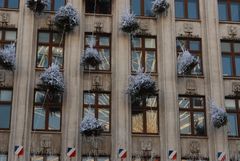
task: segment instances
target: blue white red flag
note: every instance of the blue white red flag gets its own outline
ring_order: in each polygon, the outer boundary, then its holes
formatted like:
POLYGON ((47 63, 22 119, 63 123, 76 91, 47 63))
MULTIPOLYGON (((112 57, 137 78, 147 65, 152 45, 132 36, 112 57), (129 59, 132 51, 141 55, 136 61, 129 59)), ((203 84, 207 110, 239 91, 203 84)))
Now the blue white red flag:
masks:
POLYGON ((14 149, 15 154, 18 156, 22 156, 24 153, 24 151, 23 146, 19 145, 16 145, 14 149))
POLYGON ((76 149, 74 148, 68 147, 67 150, 67 156, 71 158, 76 156, 76 149))
POLYGON ((124 149, 120 148, 118 151, 118 154, 119 158, 124 159, 127 157, 127 151, 124 149))
POLYGON ((176 160, 177 158, 177 151, 173 150, 169 150, 168 154, 168 158, 172 160, 176 160))
POLYGON ((218 161, 225 161, 226 159, 226 154, 223 152, 218 152, 217 155, 218 161))

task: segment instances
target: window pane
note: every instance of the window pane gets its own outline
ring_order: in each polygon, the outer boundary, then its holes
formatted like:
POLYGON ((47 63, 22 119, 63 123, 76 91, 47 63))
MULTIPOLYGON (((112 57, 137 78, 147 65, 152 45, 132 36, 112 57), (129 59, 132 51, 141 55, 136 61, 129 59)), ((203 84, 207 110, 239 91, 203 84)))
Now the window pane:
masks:
POLYGON ((198 4, 197 0, 188 0, 188 18, 197 19, 198 17, 198 5, 197 2, 198 4))
POLYGON ((46 33, 43 32, 39 33, 39 36, 38 41, 42 43, 48 43, 49 41, 50 36, 49 33, 46 33))
POLYGON ((153 97, 147 98, 146 101, 146 106, 149 107, 157 107, 157 97, 155 96, 153 97))
POLYGON ((104 109, 102 108, 98 110, 98 119, 100 123, 104 126, 104 131, 109 131, 110 127, 109 114, 110 114, 109 109, 104 109))
POLYGON ((41 91, 36 91, 35 96, 35 103, 43 103, 45 98, 45 92, 41 91))
POLYGON ((175 16, 178 18, 184 18, 184 9, 185 11, 184 4, 184 0, 175 0, 175 16))
POLYGON ((47 46, 40 46, 38 47, 37 60, 37 67, 42 67, 47 68, 48 66, 48 53, 49 47, 47 46))
POLYGON ((7 155, 1 154, 0 155, 0 161, 7 161, 7 155))
POLYGON ((4 6, 4 0, 0 0, 0 7, 3 8, 4 6))
POLYGON ((221 21, 225 21, 228 19, 227 16, 228 18, 227 13, 227 5, 226 1, 218 1, 218 8, 219 20, 221 21))
POLYGON ((137 37, 133 37, 132 40, 132 46, 135 48, 141 48, 142 40, 141 42, 142 39, 137 37))
POLYGON ((236 70, 236 76, 240 76, 240 56, 236 56, 235 59, 235 65, 236 67, 235 66, 236 70))
POLYGON ((101 49, 100 48, 99 53, 102 59, 102 63, 99 65, 99 69, 102 70, 110 70, 110 53, 109 49, 101 49))
POLYGON ((145 38, 145 48, 156 48, 155 39, 151 38, 145 38))
POLYGON ((92 35, 86 35, 85 42, 87 46, 91 41, 95 41, 96 43, 96 36, 92 35))
POLYGON ((90 115, 95 117, 95 110, 96 109, 92 108, 87 107, 89 108, 84 108, 84 116, 88 113, 89 115, 90 113, 90 115))
POLYGON ((5 34, 5 40, 10 41, 15 41, 17 36, 16 33, 16 31, 6 31, 5 34))
POLYGON ((186 97, 180 97, 178 98, 179 108, 190 108, 190 99, 186 97))
POLYGON ((200 41, 189 41, 189 44, 190 50, 199 51, 200 49, 200 41))
POLYGON ((131 9, 133 13, 137 15, 141 15, 141 4, 140 0, 131 0, 131 9))
POLYGON ((54 10, 56 11, 57 10, 62 6, 64 6, 65 2, 65 0, 54 0, 54 10))
POLYGON ((224 52, 231 52, 231 44, 226 42, 221 42, 221 51, 224 52))
POLYGON ((111 12, 111 4, 110 0, 106 0, 102 1, 103 0, 98 0, 98 6, 99 4, 98 10, 99 8, 99 13, 104 14, 110 14, 111 12))
POLYGON ((99 45, 102 46, 109 46, 110 45, 110 41, 109 37, 99 37, 99 45))
POLYGON ((157 115, 157 111, 153 110, 148 110, 150 111, 146 111, 146 115, 147 123, 146 121, 147 129, 147 133, 158 133, 158 122, 157 115))
POLYGON ((84 104, 88 104, 86 105, 90 104, 93 105, 91 104, 95 104, 95 94, 93 93, 84 93, 84 104))
POLYGON ((202 98, 192 98, 193 104, 193 108, 196 109, 203 109, 204 107, 204 99, 202 98))
POLYGON ((19 0, 8 0, 8 8, 10 8, 17 9, 19 5, 19 0))
POLYGON ((92 157, 82 157, 82 161, 94 161, 94 158, 92 157))
POLYGON ((45 129, 45 123, 46 115, 45 111, 42 107, 38 106, 37 105, 34 109, 34 124, 33 128, 36 129, 45 129))
POLYGON ((99 157, 98 156, 97 161, 110 161, 109 158, 110 157, 99 157))
POLYGON ((0 128, 10 128, 11 112, 11 105, 0 105, 0 128))
POLYGON ((223 76, 232 76, 232 65, 231 56, 225 55, 223 55, 222 58, 222 64, 223 72, 223 76))
POLYGON ((231 2, 230 6, 231 4, 231 15, 232 21, 240 21, 240 6, 239 2, 231 2))
POLYGON ((52 53, 53 55, 52 62, 58 65, 59 65, 60 68, 64 67, 63 66, 63 48, 59 47, 52 47, 52 53))
POLYGON ((12 99, 12 91, 10 90, 0 90, 0 101, 11 101, 12 99))
POLYGON ((198 60, 198 64, 192 69, 191 74, 194 75, 201 75, 202 73, 202 68, 201 64, 202 64, 200 56, 196 56, 194 57, 198 60))
POLYGON ((99 94, 98 97, 98 104, 101 105, 110 105, 110 99, 109 94, 99 94))
POLYGON ((181 134, 191 134, 191 122, 190 113, 188 112, 180 112, 180 130, 181 134))
POLYGON ((37 156, 32 156, 31 159, 31 161, 43 161, 43 156, 39 156, 35 155, 37 156))
POLYGON ((150 0, 144 0, 144 16, 153 16, 153 14, 151 10, 152 6, 152 1, 150 0))
POLYGON ((236 43, 232 44, 234 45, 234 52, 236 53, 240 53, 240 43, 236 43))
POLYGON ((145 56, 146 56, 145 61, 145 63, 146 67, 145 67, 147 72, 156 72, 156 55, 154 51, 146 51, 145 56))
POLYGON ((47 161, 60 161, 59 157, 57 156, 47 156, 47 161))
POLYGON ((49 125, 48 129, 51 130, 60 130, 60 125, 61 115, 60 108, 58 107, 54 108, 52 108, 50 109, 49 118, 49 125))
POLYGON ((231 136, 238 136, 238 130, 237 119, 237 115, 235 114, 230 114, 229 112, 228 117, 228 135, 231 136))
POLYGON ((202 112, 195 112, 194 115, 194 134, 199 135, 204 135, 205 133, 205 122, 204 113, 202 112))
POLYGON ((86 2, 85 0, 86 6, 86 13, 94 13, 94 4, 95 0, 94 1, 92 0, 87 0, 86 2))
POLYGON ((228 110, 236 110, 236 106, 235 101, 234 99, 225 99, 225 108, 228 110))
POLYGON ((139 111, 132 111, 132 132, 135 133, 142 133, 143 131, 143 112, 139 111))
POLYGON ((62 34, 57 33, 53 33, 53 40, 52 38, 53 43, 59 44, 60 42, 62 43, 64 42, 61 42, 62 37, 62 34))
POLYGON ((132 71, 137 71, 142 68, 141 63, 142 57, 142 53, 139 51, 132 51, 132 64, 131 62, 132 67, 132 71))

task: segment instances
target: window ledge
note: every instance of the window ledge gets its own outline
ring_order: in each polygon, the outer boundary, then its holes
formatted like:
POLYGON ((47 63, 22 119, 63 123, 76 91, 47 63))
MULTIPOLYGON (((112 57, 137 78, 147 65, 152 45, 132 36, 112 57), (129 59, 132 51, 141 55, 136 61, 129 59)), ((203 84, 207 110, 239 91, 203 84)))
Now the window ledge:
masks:
POLYGON ((15 9, 7 8, 0 8, 1 11, 14 11, 18 12, 19 10, 19 8, 15 9))
POLYGON ((148 19, 157 20, 157 17, 155 16, 136 16, 137 19, 148 19))
POLYGON ((204 75, 178 75, 178 78, 199 78, 204 79, 204 75))
POLYGON ((111 71, 102 71, 90 70, 91 71, 87 70, 82 71, 85 73, 101 74, 111 74, 111 71))
POLYGON ((135 137, 160 137, 160 135, 158 134, 140 134, 132 133, 132 136, 135 137))
POLYGON ((227 77, 229 76, 224 76, 223 79, 226 80, 240 80, 240 77, 229 77, 231 76, 227 77))
POLYGON ((1 129, 0 128, 0 133, 10 133, 10 129, 5 129, 7 130, 1 129))
POLYGON ((91 13, 85 13, 85 16, 91 16, 104 17, 112 17, 112 14, 105 14, 95 13, 97 14, 91 13))
MULTIPOLYGON (((41 72, 46 71, 44 70, 50 68, 48 67, 46 68, 35 68, 35 71, 40 71, 41 72)), ((60 72, 64 72, 64 69, 60 69, 60 72)))
POLYGON ((240 137, 238 136, 228 136, 228 139, 231 140, 240 140, 240 137))
POLYGON ((208 139, 208 137, 206 136, 201 136, 187 135, 181 135, 180 138, 184 138, 188 139, 186 138, 193 139, 208 139))
POLYGON ((219 21, 220 24, 240 24, 240 22, 234 21, 219 21))
POLYGON ((175 18, 175 21, 182 21, 195 22, 201 22, 201 20, 199 19, 193 19, 179 18, 175 18))
POLYGON ((33 131, 32 129, 31 133, 34 134, 62 134, 62 132, 58 131, 33 131))

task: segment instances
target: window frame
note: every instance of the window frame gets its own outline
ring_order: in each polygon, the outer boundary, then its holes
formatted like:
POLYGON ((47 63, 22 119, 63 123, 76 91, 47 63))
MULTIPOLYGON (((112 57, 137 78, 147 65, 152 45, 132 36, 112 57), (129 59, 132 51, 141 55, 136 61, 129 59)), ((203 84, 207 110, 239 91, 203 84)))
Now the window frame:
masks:
MULTIPOLYGON (((197 18, 189 18, 188 7, 188 0, 183 0, 184 2, 184 17, 177 17, 176 12, 175 15, 175 19, 178 20, 185 19, 189 19, 194 21, 195 19, 195 21, 200 20, 200 5, 199 0, 196 0, 196 3, 197 7, 196 5, 197 9, 197 18)), ((175 7, 176 9, 176 4, 175 7)))
MULTIPOLYGON (((226 9, 227 13, 226 11, 227 16, 226 14, 227 20, 220 20, 220 16, 218 15, 219 22, 240 22, 240 14, 239 16, 239 20, 238 21, 234 21, 232 20, 231 7, 231 3, 234 2, 238 2, 240 6, 240 1, 238 0, 219 0, 217 1, 218 3, 218 9, 219 7, 219 2, 222 2, 220 1, 225 2, 226 2, 226 9)), ((219 13, 219 8, 218 11, 219 13)))
POLYGON ((92 109, 94 109, 95 118, 98 119, 98 115, 99 109, 108 109, 109 111, 109 131, 103 131, 103 133, 111 133, 111 127, 112 129, 111 123, 112 123, 111 119, 112 103, 112 99, 111 92, 109 91, 85 91, 87 90, 83 91, 83 111, 82 118, 84 118, 84 110, 88 108, 90 105, 92 109), (109 105, 99 105, 98 103, 98 99, 100 94, 108 94, 109 96, 109 105), (94 96, 95 101, 94 104, 85 104, 84 100, 85 94, 95 94, 95 98, 94 96))
POLYGON ((97 33, 85 32, 84 37, 84 49, 85 49, 89 46, 86 41, 86 39, 88 35, 92 35, 96 37, 96 45, 94 47, 99 53, 99 49, 108 49, 109 51, 109 70, 103 70, 99 69, 99 65, 94 68, 89 68, 89 66, 84 66, 84 71, 96 72, 107 73, 111 72, 112 66, 112 59, 111 61, 112 57, 112 36, 111 38, 112 34, 110 33, 97 33), (109 46, 99 45, 99 38, 101 37, 108 37, 109 39, 109 46))
MULTIPOLYGON (((151 15, 145 15, 145 10, 146 6, 145 5, 145 1, 150 1, 148 0, 139 0, 140 2, 140 10, 139 8, 140 12, 140 15, 138 15, 136 14, 137 17, 150 17, 154 18, 155 17, 153 13, 152 14, 152 10, 151 13, 151 15)), ((134 11, 132 6, 133 2, 132 1, 134 0, 130 0, 131 10, 134 14, 134 11)), ((151 8, 149 9, 151 10, 151 8)))
POLYGON ((63 102, 63 95, 61 92, 61 103, 57 104, 48 104, 47 99, 46 97, 46 99, 43 105, 43 103, 36 103, 35 101, 35 97, 37 92, 44 92, 46 96, 47 91, 45 90, 38 89, 34 89, 33 105, 32 124, 32 131, 40 131, 57 132, 61 132, 62 128, 62 119, 63 113, 62 115, 63 106, 62 108, 63 102), (58 130, 49 130, 49 116, 51 111, 50 110, 51 107, 56 107, 58 108, 59 106, 60 118, 60 126, 59 124, 60 129, 58 130), (45 114, 45 125, 44 123, 45 129, 34 129, 35 110, 35 107, 42 107, 43 110, 44 108, 45 114))
POLYGON ((36 156, 41 157, 43 157, 43 161, 46 159, 48 159, 49 156, 53 156, 58 157, 58 160, 60 161, 61 159, 60 160, 60 155, 59 154, 55 155, 57 154, 53 155, 45 154, 38 154, 36 155, 31 155, 30 157, 30 161, 35 161, 31 159, 33 158, 32 157, 36 156))
POLYGON ((232 75, 228 76, 224 76, 223 69, 223 63, 222 66, 222 74, 223 78, 230 78, 228 77, 239 78, 240 76, 239 74, 239 76, 235 75, 237 74, 236 71, 236 65, 235 58, 236 56, 240 56, 240 51, 239 53, 235 53, 234 50, 234 45, 235 43, 239 43, 240 45, 240 41, 231 40, 227 40, 223 39, 220 42, 220 46, 221 48, 221 44, 224 43, 230 43, 230 51, 231 49, 230 53, 228 52, 223 52, 221 49, 221 58, 223 61, 223 56, 229 56, 231 57, 231 61, 232 75))
MULTIPOLYGON (((48 0, 50 1, 49 5, 50 3, 50 9, 49 10, 47 9, 48 10, 44 9, 45 12, 56 12, 59 8, 56 10, 54 9, 55 3, 55 1, 59 1, 57 0, 48 0)), ((66 0, 64 0, 64 5, 66 5, 66 0)))
POLYGON ((133 37, 135 38, 141 38, 141 47, 133 47, 133 43, 132 42, 133 38, 132 36, 131 39, 131 73, 133 73, 133 74, 137 72, 138 71, 134 71, 132 67, 132 63, 133 53, 135 51, 141 51, 142 55, 141 63, 140 65, 142 66, 143 70, 143 72, 151 73, 156 74, 158 73, 158 55, 157 40, 157 36, 147 36, 137 35, 133 37), (156 58, 155 69, 157 71, 153 72, 147 72, 146 69, 146 62, 145 64, 146 58, 145 60, 147 51, 154 51, 155 53, 155 60, 156 58), (145 39, 149 39, 147 38, 155 39, 155 48, 146 48, 145 45, 145 39))
POLYGON ((88 157, 93 158, 94 161, 98 161, 99 158, 108 158, 109 160, 110 161, 111 161, 111 157, 108 155, 100 155, 96 156, 96 159, 94 156, 90 155, 91 156, 87 155, 82 155, 81 160, 82 161, 83 161, 83 158, 87 158, 88 157))
POLYGON ((227 96, 226 95, 225 100, 234 100, 236 108, 236 110, 232 110, 225 108, 228 115, 229 113, 232 114, 236 114, 237 118, 237 123, 238 131, 237 129, 238 135, 236 136, 228 135, 229 138, 239 138, 240 136, 240 97, 235 97, 227 96))
POLYGON ((206 118, 207 120, 206 113, 206 103, 205 96, 199 95, 186 95, 182 94, 178 96, 178 98, 183 97, 188 98, 190 101, 189 108, 181 108, 180 109, 179 104, 178 102, 179 116, 179 125, 180 123, 180 112, 189 112, 190 114, 191 130, 191 134, 181 134, 181 130, 179 127, 180 136, 198 136, 203 137, 201 136, 206 137, 207 135, 207 122, 206 118), (203 112, 204 114, 204 126, 205 126, 204 130, 204 134, 202 135, 194 134, 195 127, 194 126, 194 113, 196 112, 203 112), (203 100, 203 109, 194 109, 193 106, 193 98, 202 98, 203 100))
MULTIPOLYGON (((131 105, 131 132, 134 136, 134 134, 143 135, 159 135, 160 133, 160 125, 159 120, 160 122, 159 113, 159 97, 158 95, 154 95, 155 98, 156 96, 157 106, 158 107, 147 107, 146 102, 146 100, 147 98, 142 101, 142 105, 136 104, 135 106, 133 102, 131 105), (148 133, 147 130, 147 111, 157 111, 157 133, 148 133), (133 118, 132 113, 135 112, 140 112, 138 111, 143 112, 143 132, 133 132, 133 124, 132 126, 133 118)), ((150 96, 149 98, 151 98, 150 96)))
MULTIPOLYGON (((101 13, 100 10, 99 2, 100 4, 99 0, 96 0, 96 9, 95 14, 96 14, 111 15, 112 13, 112 0, 110 0, 110 4, 108 5, 110 5, 109 12, 107 13, 101 13)), ((87 2, 90 0, 85 0, 85 13, 90 14, 94 14, 94 10, 93 12, 87 10, 87 2)))
MULTIPOLYGON (((197 63, 200 65, 200 70, 201 68, 199 75, 198 73, 194 74, 186 74, 188 75, 182 74, 178 74, 179 77, 184 76, 204 76, 203 61, 203 56, 202 43, 202 39, 200 38, 196 38, 182 37, 178 37, 177 36, 176 41, 180 40, 178 41, 185 41, 187 42, 184 47, 194 56, 199 56, 200 62, 201 63, 197 63), (190 41, 198 41, 199 43, 199 50, 190 50, 190 41)), ((177 58, 179 54, 179 52, 182 52, 182 50, 179 50, 177 44, 176 46, 177 58)))
POLYGON ((12 92, 11 99, 11 101, 0 101, 0 105, 11 105, 10 116, 10 117, 9 120, 10 118, 9 123, 9 128, 0 128, 0 130, 10 130, 11 128, 11 122, 12 116, 13 102, 13 88, 7 87, 3 88, 0 88, 0 91, 4 90, 8 90, 12 92))
POLYGON ((18 1, 18 6, 15 8, 9 8, 9 0, 3 0, 3 7, 0 7, 0 9, 6 9, 15 10, 19 10, 20 2, 20 0, 16 0, 18 1))
POLYGON ((48 66, 47 68, 51 66, 52 62, 53 52, 52 54, 52 49, 53 47, 62 48, 63 52, 63 56, 62 67, 60 67, 60 70, 63 70, 64 66, 65 46, 65 35, 61 35, 62 34, 57 31, 51 30, 39 29, 37 33, 37 41, 36 52, 36 56, 35 69, 39 70, 43 70, 46 68, 44 67, 38 67, 38 50, 39 46, 45 46, 49 47, 48 52, 48 66), (48 33, 49 35, 49 41, 48 43, 44 42, 39 42, 39 34, 41 33, 48 33), (62 38, 62 42, 57 43, 53 43, 53 34, 58 34, 62 36, 63 36, 62 38), (59 44, 60 43, 62 44, 59 44))
POLYGON ((0 32, 2 32, 0 39, 0 47, 3 47, 4 45, 13 43, 17 41, 17 35, 18 37, 17 33, 18 35, 17 28, 10 28, 2 27, 4 28, 0 28, 0 32), (15 31, 16 33, 16 40, 14 41, 10 41, 6 40, 6 32, 8 31, 15 31))

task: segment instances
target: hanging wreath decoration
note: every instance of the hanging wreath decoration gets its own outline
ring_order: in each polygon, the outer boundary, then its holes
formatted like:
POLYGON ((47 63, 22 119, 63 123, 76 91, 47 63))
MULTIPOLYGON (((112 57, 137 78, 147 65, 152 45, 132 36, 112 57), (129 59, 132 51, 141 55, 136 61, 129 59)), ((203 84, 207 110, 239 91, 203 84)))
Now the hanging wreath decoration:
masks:
POLYGON ((121 17, 121 22, 120 26, 122 27, 120 27, 122 31, 130 34, 135 32, 136 31, 140 28, 139 23, 136 18, 136 17, 133 13, 129 13, 129 11, 125 12, 124 13, 121 17))
POLYGON ((5 69, 14 71, 16 67, 16 48, 14 43, 13 43, 9 45, 6 45, 4 48, 0 49, 0 63, 5 69))
POLYGON ((160 15, 164 12, 166 12, 170 5, 169 4, 166 0, 154 0, 152 3, 152 8, 151 9, 153 14, 158 16, 159 15, 160 15))
POLYGON ((49 0, 27 0, 27 7, 35 13, 41 14, 44 10, 49 4, 49 0))
POLYGON ((226 125, 228 121, 227 113, 226 112, 223 108, 219 107, 212 101, 210 101, 211 116, 211 120, 213 125, 215 128, 219 128, 226 125))

